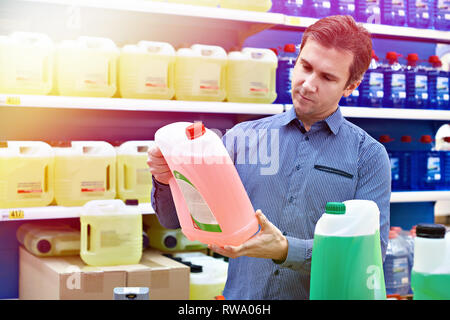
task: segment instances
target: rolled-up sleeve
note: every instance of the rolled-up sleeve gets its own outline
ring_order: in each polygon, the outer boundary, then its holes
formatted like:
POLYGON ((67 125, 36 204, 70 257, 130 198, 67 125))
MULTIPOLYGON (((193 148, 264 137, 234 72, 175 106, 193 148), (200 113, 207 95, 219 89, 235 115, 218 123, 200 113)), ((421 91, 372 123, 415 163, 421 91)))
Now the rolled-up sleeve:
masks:
POLYGON ((163 184, 159 182, 152 176, 153 187, 151 194, 151 200, 152 206, 156 214, 159 221, 163 227, 170 229, 176 229, 180 227, 180 225, 177 214, 171 191, 169 185, 163 184))

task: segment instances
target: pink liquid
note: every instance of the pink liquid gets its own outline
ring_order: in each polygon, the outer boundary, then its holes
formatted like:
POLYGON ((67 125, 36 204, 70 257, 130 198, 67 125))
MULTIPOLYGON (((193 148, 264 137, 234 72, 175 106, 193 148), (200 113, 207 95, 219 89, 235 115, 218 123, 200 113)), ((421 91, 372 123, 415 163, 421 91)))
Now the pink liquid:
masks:
POLYGON ((177 171, 184 175, 200 193, 213 214, 222 232, 215 232, 200 230, 194 223, 182 192, 175 178, 172 178, 169 182, 181 227, 183 232, 189 240, 197 240, 207 244, 215 244, 220 246, 229 245, 237 246, 249 239, 258 231, 259 227, 255 212, 234 165, 228 157, 209 157, 205 159, 190 157, 178 157, 174 159, 170 157, 165 157, 172 172, 177 171))

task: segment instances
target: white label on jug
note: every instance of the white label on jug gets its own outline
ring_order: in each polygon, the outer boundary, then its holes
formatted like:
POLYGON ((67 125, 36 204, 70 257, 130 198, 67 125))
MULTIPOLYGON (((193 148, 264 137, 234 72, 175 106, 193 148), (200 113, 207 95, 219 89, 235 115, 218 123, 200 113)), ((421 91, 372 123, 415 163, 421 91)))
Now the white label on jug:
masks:
POLYGON ((23 198, 27 198, 40 197, 43 191, 42 188, 42 183, 40 182, 19 182, 17 185, 17 193, 23 198))
POLYGON ((28 51, 19 54, 16 58, 17 61, 16 66, 16 79, 14 79, 22 84, 20 85, 35 85, 43 81, 43 61, 42 57, 30 55, 28 51))
POLYGON ((218 95, 220 87, 221 66, 216 63, 210 63, 206 62, 201 64, 201 68, 198 68, 193 76, 193 95, 218 95))
POLYGON ((76 66, 81 68, 80 75, 77 84, 79 90, 88 89, 96 89, 103 88, 108 86, 108 77, 109 73, 108 66, 108 61, 106 61, 104 57, 89 57, 89 66, 83 67, 84 65, 76 66))
POLYGON ((429 157, 427 163, 427 181, 433 181, 439 180, 441 179, 440 166, 440 158, 438 157, 429 157))
POLYGON ((191 216, 194 228, 200 230, 212 232, 222 232, 222 231, 218 223, 206 202, 205 201, 202 196, 192 183, 183 175, 179 171, 174 171, 174 176, 186 202, 188 207, 189 212, 191 216))
POLYGON ((139 71, 138 86, 138 93, 148 93, 167 94, 168 90, 168 67, 167 63, 160 62, 150 65, 143 65, 139 71))
POLYGON ((144 168, 137 168, 136 171, 136 184, 141 185, 150 185, 151 183, 151 174, 150 174, 148 169, 144 168))
POLYGON ((248 88, 242 88, 249 91, 243 92, 244 96, 248 95, 252 96, 261 97, 267 96, 269 92, 269 85, 271 78, 271 74, 270 70, 263 70, 253 69, 252 71, 251 78, 248 84, 248 88))

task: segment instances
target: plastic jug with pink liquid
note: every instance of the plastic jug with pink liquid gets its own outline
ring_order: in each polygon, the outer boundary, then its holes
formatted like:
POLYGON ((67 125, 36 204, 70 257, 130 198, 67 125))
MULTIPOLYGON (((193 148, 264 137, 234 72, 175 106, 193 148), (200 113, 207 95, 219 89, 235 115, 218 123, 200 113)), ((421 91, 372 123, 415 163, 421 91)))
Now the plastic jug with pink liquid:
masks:
POLYGON ((254 209, 250 201, 234 165, 220 138, 212 131, 205 128, 201 122, 177 122, 162 127, 155 134, 155 143, 161 150, 173 174, 173 178, 169 182, 171 190, 181 227, 183 232, 189 240, 197 240, 206 244, 227 245, 240 245, 254 235, 259 228, 254 209))

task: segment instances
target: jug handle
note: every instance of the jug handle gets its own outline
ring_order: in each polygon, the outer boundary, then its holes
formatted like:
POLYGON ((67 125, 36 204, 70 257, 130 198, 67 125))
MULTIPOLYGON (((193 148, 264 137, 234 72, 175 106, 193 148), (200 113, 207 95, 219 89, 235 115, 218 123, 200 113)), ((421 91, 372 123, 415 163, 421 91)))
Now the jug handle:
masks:
POLYGON ((44 171, 44 183, 43 190, 44 188, 44 193, 48 193, 49 177, 49 173, 48 166, 49 165, 45 166, 44 171))

